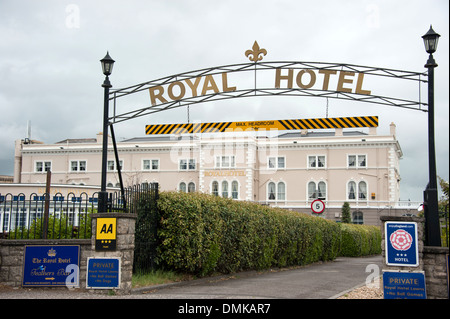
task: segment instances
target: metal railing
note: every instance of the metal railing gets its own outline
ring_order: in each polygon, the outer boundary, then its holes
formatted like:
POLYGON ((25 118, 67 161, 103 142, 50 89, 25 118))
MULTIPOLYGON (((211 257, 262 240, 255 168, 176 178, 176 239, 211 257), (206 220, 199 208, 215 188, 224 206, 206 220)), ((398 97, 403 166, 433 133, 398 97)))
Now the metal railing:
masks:
POLYGON ((89 214, 95 211, 98 199, 95 195, 90 196, 86 193, 77 194, 69 193, 65 196, 59 192, 54 195, 31 193, 28 198, 22 193, 15 195, 9 193, 4 195, 0 195, 0 236, 4 238, 17 239, 45 239, 86 238, 90 238, 91 234, 89 214))
MULTIPOLYGON (((45 193, 41 194, 33 193, 28 196, 22 193, 16 195, 9 193, 0 195, 0 238, 21 239, 49 239, 90 238, 92 233, 91 226, 91 213, 97 213, 98 205, 98 191, 90 195, 84 192, 77 194, 71 192, 66 195, 59 193, 52 195, 45 193)), ((139 200, 145 197, 158 188, 158 184, 144 184, 129 187, 124 189, 124 193, 116 192, 109 193, 107 205, 107 212, 114 212, 137 213, 139 200)))

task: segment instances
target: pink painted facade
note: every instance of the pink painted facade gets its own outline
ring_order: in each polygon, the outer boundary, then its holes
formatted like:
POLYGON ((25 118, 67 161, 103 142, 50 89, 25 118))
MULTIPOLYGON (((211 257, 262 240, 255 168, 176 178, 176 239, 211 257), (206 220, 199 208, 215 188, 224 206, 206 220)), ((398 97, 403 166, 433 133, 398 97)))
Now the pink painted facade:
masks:
MULTIPOLYGON (((283 132, 274 137, 258 136, 254 133, 186 135, 180 136, 167 135, 136 138, 118 142, 118 147, 123 179, 125 186, 146 183, 158 182, 162 191, 198 191, 240 200, 251 201, 311 213, 311 202, 319 198, 327 205, 322 217, 339 221, 341 207, 345 201, 349 201, 353 214, 354 222, 379 225, 379 215, 417 213, 418 203, 403 203, 399 202, 400 175, 399 160, 403 153, 395 135, 395 125, 391 123, 389 135, 377 135, 376 128, 370 128, 366 133, 348 129, 283 132)), ((52 144, 16 142, 14 183, 27 184, 45 184, 46 169, 51 168, 53 184, 82 186, 100 185, 101 169, 101 133, 96 138, 68 140, 52 144)), ((119 186, 112 144, 109 143, 107 183, 109 187, 119 186)))

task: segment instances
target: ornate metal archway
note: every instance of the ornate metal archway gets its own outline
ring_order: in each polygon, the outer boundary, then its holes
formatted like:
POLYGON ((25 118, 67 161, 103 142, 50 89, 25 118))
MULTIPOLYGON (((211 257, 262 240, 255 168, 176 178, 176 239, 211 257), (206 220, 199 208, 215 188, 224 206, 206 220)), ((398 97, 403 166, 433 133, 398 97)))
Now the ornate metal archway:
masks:
POLYGON ((418 72, 340 63, 286 61, 262 62, 261 54, 266 55, 267 51, 260 49, 256 42, 251 50, 247 50, 245 54, 253 62, 212 67, 177 74, 123 88, 110 90, 109 100, 113 102, 113 111, 109 119, 111 124, 171 109, 199 103, 229 99, 260 96, 288 96, 321 97, 379 104, 383 105, 422 111, 427 111, 427 103, 421 102, 421 84, 428 81, 427 72, 418 72), (383 80, 391 80, 402 81, 399 86, 407 81, 416 84, 418 92, 416 99, 406 98, 375 94, 363 87, 365 78, 371 77, 383 80), (149 91, 150 104, 141 105, 131 110, 118 110, 118 102, 128 95, 149 91), (230 80, 228 76, 246 76, 244 85, 238 85, 230 80))

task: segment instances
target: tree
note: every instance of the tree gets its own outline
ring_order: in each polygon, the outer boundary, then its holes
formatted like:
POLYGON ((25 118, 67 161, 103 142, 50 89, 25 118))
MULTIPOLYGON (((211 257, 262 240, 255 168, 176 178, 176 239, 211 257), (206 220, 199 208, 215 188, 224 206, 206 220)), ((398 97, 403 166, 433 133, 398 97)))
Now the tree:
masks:
POLYGON ((350 208, 350 206, 348 202, 344 202, 343 206, 342 207, 342 223, 351 223, 350 208))
POLYGON ((443 212, 444 210, 445 212, 445 206, 448 206, 449 200, 449 182, 445 180, 438 176, 440 186, 443 194, 440 201, 439 202, 439 211, 443 212))

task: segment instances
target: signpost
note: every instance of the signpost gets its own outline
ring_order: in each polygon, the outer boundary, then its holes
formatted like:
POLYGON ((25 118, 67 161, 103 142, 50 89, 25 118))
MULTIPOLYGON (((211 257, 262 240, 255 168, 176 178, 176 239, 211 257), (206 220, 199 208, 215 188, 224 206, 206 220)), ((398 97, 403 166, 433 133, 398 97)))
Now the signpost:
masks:
POLYGON ((322 200, 318 199, 317 199, 313 201, 311 205, 312 212, 316 214, 322 214, 325 209, 325 204, 322 200))
POLYGON ((425 277, 424 272, 412 272, 390 271, 383 271, 384 299, 426 299, 426 294, 425 277))
POLYGON ((426 299, 426 292, 425 273, 422 271, 414 271, 410 268, 419 266, 418 241, 418 226, 416 222, 389 221, 385 223, 385 242, 386 264, 390 266, 405 267, 404 270, 387 270, 383 272, 384 299, 426 299))
POLYGON ((386 264, 390 266, 403 266, 416 267, 419 265, 418 250, 417 222, 398 222, 385 222, 385 238, 386 264))
POLYGON ((117 258, 111 257, 112 258, 104 257, 97 257, 95 258, 89 257, 87 267, 86 286, 87 288, 106 289, 119 288, 120 282, 120 258, 116 257, 117 258))
POLYGON ((97 218, 96 236, 95 247, 95 251, 112 251, 116 250, 116 234, 117 218, 97 218))
POLYGON ((69 283, 71 287, 79 287, 78 277, 80 246, 76 245, 70 246, 49 246, 25 246, 24 254, 23 277, 22 287, 41 287, 48 286, 52 287, 59 286, 65 286, 69 283))

